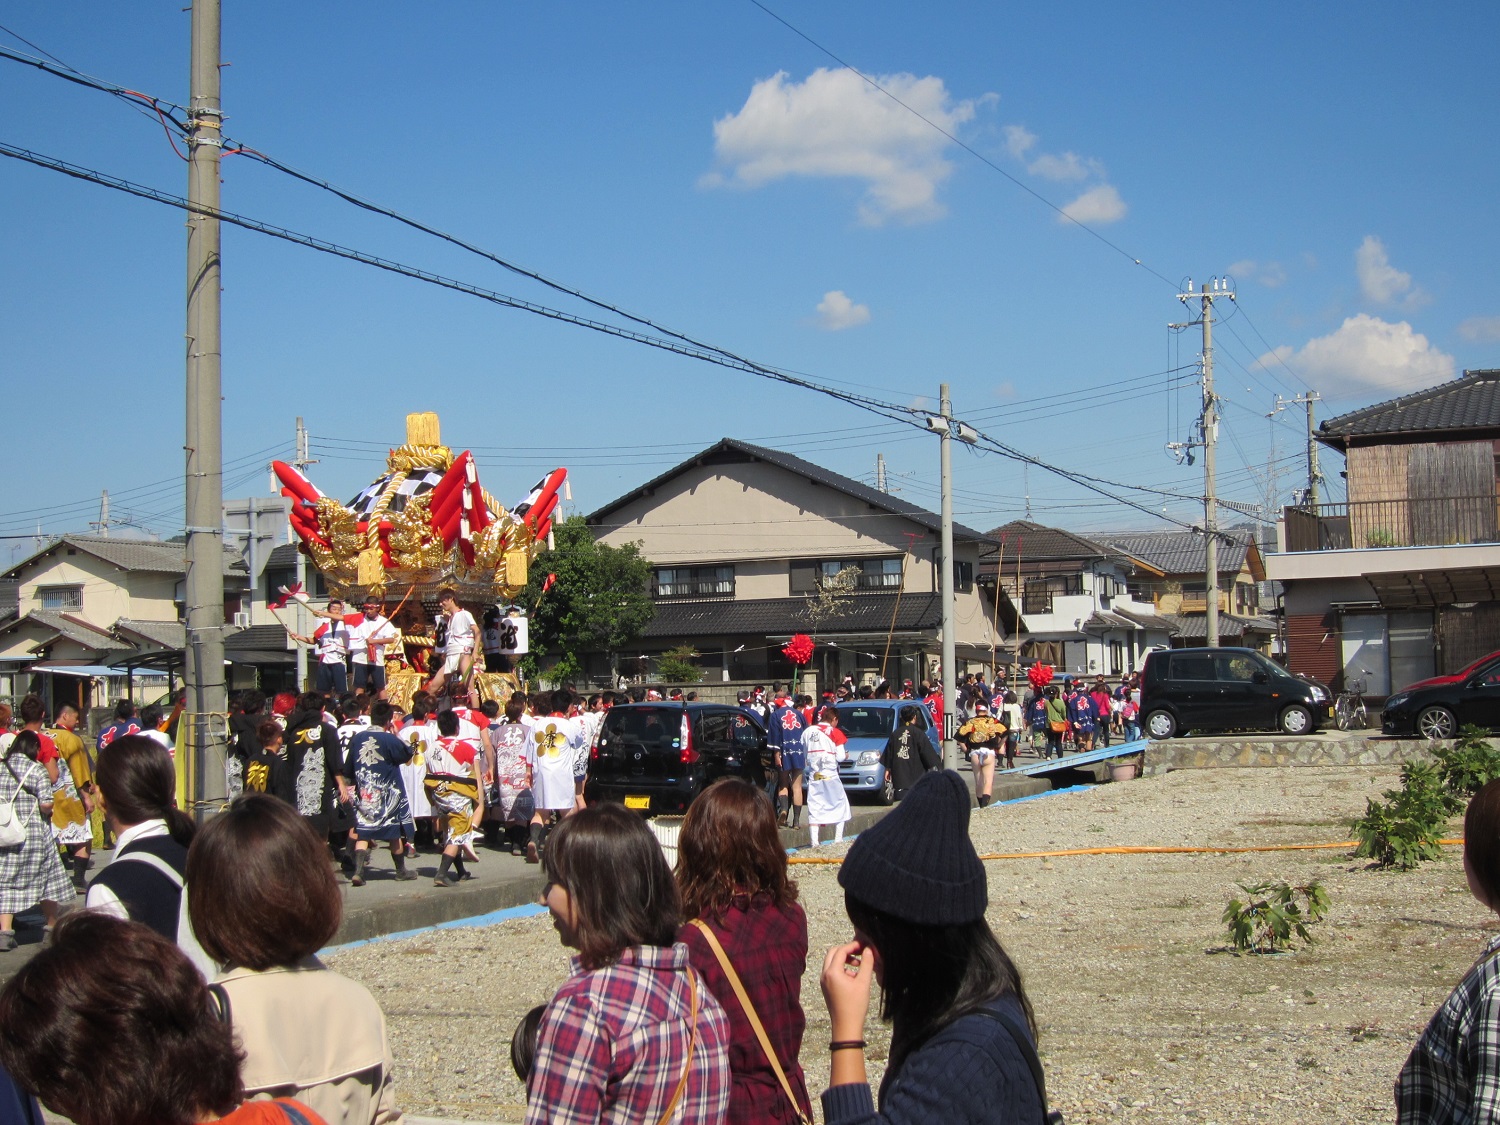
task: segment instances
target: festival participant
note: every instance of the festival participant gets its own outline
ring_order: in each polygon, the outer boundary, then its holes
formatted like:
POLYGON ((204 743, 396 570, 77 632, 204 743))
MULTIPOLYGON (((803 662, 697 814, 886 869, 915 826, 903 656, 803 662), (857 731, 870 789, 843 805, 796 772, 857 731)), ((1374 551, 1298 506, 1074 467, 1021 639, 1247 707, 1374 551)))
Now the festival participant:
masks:
POLYGON ((344 604, 340 598, 330 598, 325 611, 311 610, 318 616, 326 618, 309 637, 288 631, 292 639, 314 648, 317 659, 315 690, 319 693, 341 695, 348 690, 346 661, 354 641, 349 626, 345 623, 344 604))
POLYGON ((819 845, 819 828, 828 824, 834 827, 834 843, 842 843, 844 826, 851 816, 848 798, 838 774, 838 764, 847 758, 844 746, 847 738, 837 725, 837 709, 825 705, 820 715, 820 721, 804 731, 802 736, 806 771, 809 781, 807 788, 807 814, 811 846, 819 845))
POLYGON ((231 799, 242 790, 245 763, 262 748, 258 731, 259 726, 270 717, 266 711, 266 696, 258 690, 249 690, 240 694, 237 707, 231 708, 229 719, 230 741, 228 759, 226 763, 227 796, 231 799))
POLYGON ((889 738, 881 756, 881 761, 891 778, 895 799, 899 801, 923 774, 941 765, 941 759, 926 734, 918 725, 920 710, 916 704, 901 707, 898 717, 899 725, 889 738))
POLYGON ((427 776, 424 782, 428 799, 435 817, 441 817, 443 826, 443 850, 435 883, 438 887, 451 887, 469 875, 464 866, 464 855, 474 858, 471 847, 474 835, 483 819, 482 788, 478 782, 479 749, 475 744, 458 736, 459 719, 451 710, 441 710, 437 718, 439 737, 426 756, 427 776))
POLYGON ((96 750, 101 750, 117 737, 139 733, 142 728, 136 718, 136 708, 132 701, 125 699, 117 701, 114 709, 112 722, 101 730, 96 739, 96 750))
POLYGON ((580 811, 559 826, 545 854, 548 883, 543 896, 563 945, 577 950, 569 976, 546 1007, 538 1029, 536 1049, 528 1084, 526 1125, 580 1125, 604 1122, 689 1125, 717 1125, 725 1119, 731 1092, 728 1021, 721 1006, 690 966, 688 948, 676 941, 680 917, 677 891, 659 845, 639 815, 607 801, 580 811))
POLYGON ((812 1120, 811 1105, 799 1059, 806 1022, 800 999, 808 946, 807 920, 778 835, 774 807, 765 793, 739 778, 717 780, 690 805, 679 836, 676 877, 684 917, 691 920, 678 931, 678 940, 688 946, 691 964, 728 1016, 732 1095, 726 1120, 731 1125, 812 1120), (745 995, 742 1002, 731 979, 737 979, 745 995))
MULTIPOLYGON (((569 722, 560 724, 549 716, 534 719, 529 763, 533 779, 534 810, 526 852, 526 862, 537 863, 552 821, 573 811, 576 805, 576 786, 573 767, 575 754, 574 733, 569 722)), ((553 710, 551 693, 541 692, 532 695, 533 707, 545 716, 553 710)))
POLYGON ((805 765, 803 734, 808 724, 802 714, 784 694, 777 694, 767 727, 767 745, 773 752, 778 774, 775 780, 777 804, 785 800, 778 814, 779 824, 798 828, 804 803, 803 776, 805 765))
POLYGON ((534 809, 531 743, 531 728, 521 721, 524 711, 524 697, 517 692, 506 702, 504 721, 493 726, 488 733, 493 754, 492 775, 494 779, 491 793, 486 799, 489 816, 498 821, 507 839, 513 855, 524 855, 527 831, 534 809))
POLYGON ((387 648, 400 640, 400 634, 395 625, 384 615, 382 601, 374 595, 364 597, 358 620, 351 624, 353 677, 353 685, 356 691, 363 690, 372 696, 383 695, 386 685, 385 657, 387 648))
POLYGON ((348 786, 342 774, 342 757, 335 728, 323 713, 323 696, 315 691, 299 696, 296 710, 289 716, 285 737, 287 762, 294 780, 297 809, 325 839, 331 830, 336 804, 349 802, 348 786))
POLYGON ((1004 693, 1002 706, 998 714, 999 719, 1007 728, 1005 739, 1005 751, 1008 768, 1014 768, 1019 744, 1020 732, 1024 724, 1021 708, 1014 691, 1008 690, 1004 693))
POLYGON ((1048 684, 1042 704, 1045 727, 1047 756, 1060 758, 1064 756, 1063 741, 1069 729, 1069 712, 1067 702, 1061 697, 1058 686, 1048 684))
POLYGON ((973 702, 974 716, 958 728, 958 740, 967 746, 973 772, 976 796, 979 807, 987 807, 992 798, 997 756, 1008 731, 1005 725, 990 715, 988 704, 976 697, 973 702))
POLYGON ((37 1093, 46 1108, 77 1125, 310 1125, 325 1125, 324 1118, 296 1101, 247 1102, 232 1028, 222 1019, 205 979, 173 944, 146 926, 93 911, 83 911, 61 922, 54 942, 23 966, 0 994, 0 1061, 21 1086, 37 1093))
POLYGON ((140 733, 155 742, 168 752, 169 757, 175 757, 175 744, 164 728, 164 712, 161 704, 153 703, 141 708, 139 716, 142 729, 140 733))
POLYGON ((228 999, 222 1010, 244 1055, 242 1074, 247 1096, 297 1098, 333 1125, 381 1125, 400 1121, 394 1095, 394 1067, 381 1008, 365 987, 328 969, 315 955, 333 938, 341 921, 342 897, 321 836, 284 804, 260 795, 245 795, 202 824, 189 851, 187 872, 190 924, 206 952, 223 970, 215 982, 228 999))
POLYGON ((346 693, 338 702, 335 710, 338 721, 336 725, 335 733, 339 743, 342 755, 346 756, 354 734, 371 727, 371 720, 369 714, 372 699, 364 693, 346 693))
MULTIPOLYGON (((1432 1018, 1415 1044, 1395 1083, 1396 1125, 1428 1125, 1493 1122, 1500 1113, 1500 936, 1492 936, 1476 961, 1432 1018)), ((1500 781, 1489 781, 1469 801, 1464 820, 1463 865, 1470 893, 1487 910, 1500 912, 1500 781)))
POLYGON ((46 771, 37 761, 40 751, 40 737, 35 730, 18 731, 0 762, 0 803, 9 805, 26 834, 21 844, 0 848, 0 953, 15 950, 14 914, 40 903, 44 914, 44 932, 50 934, 57 917, 58 903, 74 901, 75 894, 64 870, 49 826, 54 790, 46 771))
POLYGON ((473 614, 459 605, 454 591, 449 587, 439 591, 439 606, 445 618, 443 661, 436 673, 426 686, 429 692, 440 693, 451 678, 456 678, 466 690, 470 687, 473 674, 477 627, 473 614))
POLYGON ((404 839, 411 817, 400 769, 412 756, 412 746, 392 733, 392 707, 387 701, 377 700, 370 709, 369 724, 351 736, 344 764, 344 776, 353 784, 355 815, 355 870, 350 882, 354 887, 363 886, 373 841, 389 841, 397 880, 413 880, 418 876, 406 868, 404 839))
POLYGON ((63 703, 58 706, 55 726, 49 733, 59 757, 58 773, 54 783, 52 822, 54 836, 58 844, 68 849, 72 858, 74 887, 80 892, 84 891, 93 838, 91 819, 95 802, 95 788, 90 758, 83 742, 76 732, 79 719, 78 709, 72 703, 63 703))
POLYGON ((1093 741, 1097 725, 1097 708, 1091 696, 1080 685, 1069 683, 1066 700, 1071 727, 1075 741, 1075 750, 1086 751, 1093 749, 1093 741))
POLYGON ((935 771, 923 777, 894 811, 858 836, 839 871, 854 939, 828 950, 820 979, 831 1022, 829 1089, 821 1097, 826 1125, 879 1122, 901 1125, 1043 1122, 1046 1096, 1033 1076, 1034 1020, 1018 971, 984 919, 988 901, 985 869, 969 839, 970 797, 966 783, 954 771, 935 771), (865 1028, 872 984, 878 980, 883 988, 882 1018, 892 1023, 891 1043, 877 1111, 865 1067, 865 1028))
POLYGON ((295 808, 297 803, 296 779, 288 763, 284 746, 284 733, 280 724, 270 719, 262 721, 257 731, 259 749, 246 759, 238 791, 265 794, 281 800, 295 808))
POLYGON ((420 691, 413 698, 412 707, 405 724, 395 733, 412 746, 412 755, 409 761, 401 767, 401 774, 413 821, 412 833, 406 846, 407 858, 416 856, 416 842, 420 839, 428 843, 434 843, 433 812, 426 795, 425 780, 427 772, 426 757, 439 736, 435 715, 435 702, 428 692, 420 691))

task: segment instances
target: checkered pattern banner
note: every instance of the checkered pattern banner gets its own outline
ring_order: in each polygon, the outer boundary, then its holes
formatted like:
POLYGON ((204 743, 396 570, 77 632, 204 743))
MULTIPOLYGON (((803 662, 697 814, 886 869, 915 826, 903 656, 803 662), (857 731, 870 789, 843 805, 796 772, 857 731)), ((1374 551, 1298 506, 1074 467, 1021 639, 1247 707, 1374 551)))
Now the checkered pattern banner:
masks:
MULTIPOLYGON (((445 475, 442 470, 434 468, 412 470, 400 484, 388 510, 393 513, 402 511, 410 499, 430 491, 445 475)), ((354 511, 361 520, 365 519, 374 508, 380 496, 396 474, 385 474, 366 487, 348 503, 347 507, 354 511)))

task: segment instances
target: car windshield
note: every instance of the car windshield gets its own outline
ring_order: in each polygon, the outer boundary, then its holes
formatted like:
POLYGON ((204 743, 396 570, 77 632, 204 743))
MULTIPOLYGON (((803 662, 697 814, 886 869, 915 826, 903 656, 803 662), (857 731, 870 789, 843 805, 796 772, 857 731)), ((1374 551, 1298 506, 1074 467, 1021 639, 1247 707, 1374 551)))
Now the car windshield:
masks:
POLYGON ((604 728, 607 734, 647 745, 658 744, 669 744, 680 737, 682 718, 682 709, 642 707, 638 708, 613 708, 607 713, 604 728))
POLYGON ((852 706, 844 707, 837 707, 839 727, 847 736, 854 737, 888 736, 893 728, 894 708, 885 708, 852 706))

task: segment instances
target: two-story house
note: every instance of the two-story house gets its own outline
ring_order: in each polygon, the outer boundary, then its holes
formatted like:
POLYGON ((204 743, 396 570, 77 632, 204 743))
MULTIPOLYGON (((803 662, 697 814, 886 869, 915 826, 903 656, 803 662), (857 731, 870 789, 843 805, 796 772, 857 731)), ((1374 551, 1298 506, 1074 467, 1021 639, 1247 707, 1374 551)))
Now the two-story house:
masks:
POLYGON ((1038 661, 1052 665, 1060 674, 1117 676, 1140 668, 1149 648, 1168 645, 1177 629, 1173 622, 1158 613, 1149 595, 1134 594, 1143 580, 1164 578, 1160 569, 1117 548, 1084 536, 1021 519, 993 529, 987 534, 1001 545, 996 557, 984 564, 984 579, 996 581, 1001 592, 1019 604, 1021 616, 1019 658, 1023 664, 1038 661))
MULTIPOLYGON (((820 688, 852 675, 856 681, 922 679, 932 676, 940 658, 939 517, 915 505, 787 453, 727 438, 587 516, 597 538, 613 546, 636 541, 655 566, 652 590, 657 610, 636 651, 617 655, 616 671, 648 670, 651 656, 678 645, 690 645, 700 653, 699 663, 710 680, 789 680, 793 670, 780 649, 796 632, 812 635, 817 645, 810 671, 820 688), (831 585, 841 589, 837 596, 819 598, 831 585)), ((979 531, 954 525, 957 671, 986 670, 1005 659, 1004 642, 1015 628, 1014 612, 1004 600, 999 608, 976 582, 976 570, 996 545, 979 531)), ((590 678, 601 683, 611 672, 601 653, 589 665, 590 678)))
MULTIPOLYGON (((1193 647, 1206 643, 1206 546, 1204 536, 1192 531, 1100 533, 1093 537, 1144 565, 1128 587, 1135 598, 1152 603, 1158 613, 1172 620, 1176 630, 1172 643, 1178 647, 1193 647)), ((1216 551, 1219 644, 1268 650, 1277 630, 1273 619, 1261 615, 1260 588, 1266 577, 1265 564, 1253 532, 1241 528, 1223 531, 1216 551)))
POLYGON ((1268 575, 1283 584, 1289 667, 1340 687, 1347 678, 1364 678, 1370 696, 1384 696, 1419 678, 1458 670, 1474 659, 1500 647, 1500 483, 1500 370, 1475 370, 1446 383, 1329 419, 1319 426, 1316 440, 1344 455, 1347 502, 1286 508, 1283 523, 1284 551, 1267 556, 1268 575))

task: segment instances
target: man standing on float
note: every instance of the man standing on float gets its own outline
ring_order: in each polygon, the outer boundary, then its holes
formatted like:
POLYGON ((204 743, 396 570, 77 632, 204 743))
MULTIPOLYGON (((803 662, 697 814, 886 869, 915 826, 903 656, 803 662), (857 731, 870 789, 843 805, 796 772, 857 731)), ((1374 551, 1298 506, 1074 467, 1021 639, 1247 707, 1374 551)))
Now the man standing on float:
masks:
POLYGON ((439 606, 446 619, 446 643, 444 661, 427 685, 427 690, 435 694, 440 694, 451 676, 457 676, 466 691, 470 688, 474 669, 474 659, 478 628, 473 614, 458 605, 454 590, 445 587, 439 594, 439 606))

